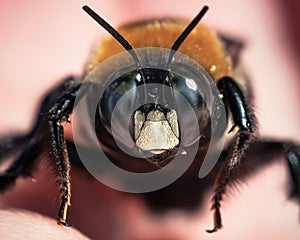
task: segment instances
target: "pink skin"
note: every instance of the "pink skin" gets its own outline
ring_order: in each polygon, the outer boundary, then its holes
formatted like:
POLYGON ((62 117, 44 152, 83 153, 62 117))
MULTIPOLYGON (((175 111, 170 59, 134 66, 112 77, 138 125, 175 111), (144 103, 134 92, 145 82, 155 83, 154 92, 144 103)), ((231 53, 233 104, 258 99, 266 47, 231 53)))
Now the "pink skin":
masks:
MULTIPOLYGON (((212 236, 204 231, 212 226, 212 214, 209 210, 209 195, 204 204, 203 211, 197 211, 192 215, 182 212, 173 212, 168 215, 158 216, 150 212, 139 197, 129 197, 106 187, 91 179, 78 170, 73 170, 72 175, 73 196, 70 211, 70 221, 75 226, 67 229, 56 225, 55 220, 40 215, 36 213, 55 217, 59 205, 54 181, 49 181, 49 171, 41 167, 33 174, 37 182, 20 179, 13 190, 0 197, 2 209, 0 216, 0 229, 1 239, 16 239, 34 235, 39 239, 57 239, 70 234, 70 239, 84 239, 75 227, 93 239, 158 239, 237 239, 300 239, 299 210, 295 203, 287 201, 285 187, 288 179, 282 160, 249 179, 238 191, 230 191, 223 204, 224 228, 212 236), (32 211, 15 210, 11 208, 27 209, 32 211)), ((98 44, 96 40, 105 35, 105 31, 98 26, 81 10, 81 6, 89 2, 69 0, 71 1, 39 3, 35 1, 24 1, 15 5, 7 0, 3 2, 0 9, 1 17, 0 28, 1 36, 0 53, 1 71, 0 108, 2 113, 0 120, 0 134, 27 131, 33 118, 37 103, 43 94, 61 78, 72 73, 80 73, 92 45, 98 44)), ((293 8, 280 9, 280 2, 251 0, 242 1, 230 0, 226 1, 206 1, 210 9, 203 21, 215 28, 244 39, 248 43, 242 58, 253 82, 261 135, 300 140, 299 110, 298 82, 300 75, 297 67, 299 56, 292 46, 293 37, 291 17, 285 18, 289 13, 280 15, 282 11, 293 8)), ((89 4, 115 27, 124 21, 157 16, 184 16, 191 19, 203 5, 192 0, 180 1, 163 1, 159 0, 143 1, 102 0, 89 4)), ((295 8, 298 3, 294 0, 288 3, 295 8)))

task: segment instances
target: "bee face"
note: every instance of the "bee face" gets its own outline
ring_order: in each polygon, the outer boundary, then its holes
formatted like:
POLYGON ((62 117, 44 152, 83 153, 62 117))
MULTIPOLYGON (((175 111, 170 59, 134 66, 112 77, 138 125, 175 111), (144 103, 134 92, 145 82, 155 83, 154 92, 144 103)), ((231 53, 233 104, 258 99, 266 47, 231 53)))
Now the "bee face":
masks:
MULTIPOLYGON (((86 74, 86 80, 89 81, 89 75, 98 75, 94 83, 102 88, 102 92, 99 103, 100 109, 98 121, 102 122, 97 134, 100 138, 101 144, 109 145, 108 149, 113 149, 117 151, 125 145, 127 154, 137 156, 152 161, 161 163, 171 159, 179 152, 193 144, 198 144, 201 138, 200 145, 204 145, 209 141, 211 132, 212 122, 227 118, 221 110, 222 106, 216 87, 216 83, 221 76, 232 75, 231 63, 224 50, 222 44, 216 35, 207 28, 201 25, 192 31, 180 48, 177 54, 182 56, 173 57, 175 50, 170 50, 186 24, 185 20, 166 19, 139 22, 125 25, 118 30, 123 37, 131 44, 135 51, 131 53, 134 66, 128 67, 128 58, 110 60, 124 51, 119 43, 112 38, 108 38, 101 43, 98 49, 87 65, 86 74), (110 58, 109 70, 115 68, 119 74, 103 74, 106 70, 99 70, 99 65, 103 65, 110 58), (117 108, 122 112, 117 118, 119 122, 113 126, 113 114, 117 108), (126 99, 122 100, 127 91, 132 93, 126 99), (116 107, 118 102, 122 102, 122 107, 116 107), (99 77, 100 76, 114 76, 113 78, 99 77), (141 35, 149 37, 142 39, 141 35), (218 115, 218 120, 213 117, 218 115)), ((218 132, 224 132, 226 122, 218 126, 218 132)))
MULTIPOLYGON (((104 61, 89 73, 84 82, 90 90, 83 93, 89 103, 85 105, 93 105, 92 109, 97 109, 90 114, 90 118, 96 116, 95 123, 99 122, 96 128, 97 135, 99 140, 111 154, 125 152, 131 159, 135 158, 141 161, 150 161, 156 164, 168 163, 175 155, 185 151, 193 145, 205 145, 210 141, 211 121, 220 122, 221 116, 225 119, 225 111, 221 112, 222 102, 218 96, 218 92, 213 79, 202 66, 187 56, 180 53, 175 54, 171 63, 167 64, 171 53, 170 49, 158 48, 143 48, 135 50, 143 69, 137 69, 135 62, 127 52, 121 53, 104 61)), ((218 124, 218 133, 223 134, 226 123, 218 124)), ((80 116, 80 122, 85 128, 89 125, 80 116)), ((119 154, 111 159, 121 159, 119 154)))

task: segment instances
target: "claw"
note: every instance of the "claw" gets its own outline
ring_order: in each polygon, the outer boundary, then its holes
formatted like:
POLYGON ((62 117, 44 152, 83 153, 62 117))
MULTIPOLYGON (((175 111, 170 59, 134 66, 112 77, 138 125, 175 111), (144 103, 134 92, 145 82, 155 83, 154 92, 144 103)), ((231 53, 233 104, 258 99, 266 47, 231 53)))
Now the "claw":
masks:
POLYGON ((213 233, 217 231, 217 230, 218 229, 214 228, 210 230, 207 229, 206 232, 209 233, 213 233))
POLYGON ((66 227, 69 227, 73 225, 67 223, 65 220, 59 219, 57 221, 58 225, 62 225, 66 227))
POLYGON ((213 233, 217 231, 222 228, 222 223, 220 210, 217 206, 217 208, 215 208, 214 217, 214 228, 210 230, 206 230, 206 232, 211 233, 213 233))

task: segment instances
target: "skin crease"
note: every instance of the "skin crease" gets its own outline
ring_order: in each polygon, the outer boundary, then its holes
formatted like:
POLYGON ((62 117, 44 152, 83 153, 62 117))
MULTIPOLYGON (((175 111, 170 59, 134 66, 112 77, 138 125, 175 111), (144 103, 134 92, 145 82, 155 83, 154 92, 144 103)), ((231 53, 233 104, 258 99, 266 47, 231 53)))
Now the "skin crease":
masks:
MULTIPOLYGON (((260 172, 226 195, 222 208, 224 228, 215 234, 206 234, 205 229, 212 227, 212 216, 208 194, 201 211, 196 211, 191 215, 181 212, 174 212, 161 216, 151 213, 139 197, 128 197, 95 181, 77 169, 72 169, 72 206, 69 212, 73 227, 65 229, 55 224, 58 202, 55 181, 51 172, 42 159, 33 175, 36 182, 31 179, 19 179, 15 187, 0 197, 0 239, 24 239, 24 236, 35 236, 39 239, 85 239, 76 229, 94 239, 137 239, 141 240, 214 239, 300 239, 299 209, 296 204, 287 200, 285 188, 288 179, 282 159, 260 172), (40 214, 52 217, 45 217, 40 214)), ((88 4, 114 26, 125 21, 147 17, 173 15, 185 16, 190 20, 204 4, 190 0, 184 1, 155 1, 148 2, 140 0, 132 1, 72 1, 60 3, 37 3, 33 1, 21 2, 17 4, 7 1, 2 2, 0 29, 1 33, 0 48, 1 76, 0 109, 0 135, 12 132, 27 131, 33 119, 37 103, 42 95, 60 79, 70 73, 80 73, 94 40, 105 35, 105 31, 95 24, 81 9, 82 4, 88 4)), ((244 1, 230 0, 225 2, 209 1, 204 2, 211 8, 202 21, 216 28, 246 40, 247 44, 243 58, 255 89, 256 103, 261 135, 300 140, 299 111, 298 80, 300 75, 296 65, 300 60, 291 46, 293 42, 284 24, 292 24, 280 11, 281 1, 244 1)))

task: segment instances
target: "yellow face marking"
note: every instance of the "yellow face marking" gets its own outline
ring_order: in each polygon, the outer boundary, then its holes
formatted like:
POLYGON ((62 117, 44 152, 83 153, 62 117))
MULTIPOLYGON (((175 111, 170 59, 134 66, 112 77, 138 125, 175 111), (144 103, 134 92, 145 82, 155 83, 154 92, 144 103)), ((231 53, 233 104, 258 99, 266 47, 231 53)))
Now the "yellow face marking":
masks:
POLYGON ((179 144, 179 140, 178 136, 179 134, 177 118, 175 111, 167 114, 167 119, 161 111, 157 110, 154 110, 147 113, 146 121, 144 115, 141 111, 136 111, 134 118, 135 131, 134 136, 135 134, 136 145, 141 149, 145 151, 150 151, 155 154, 163 153, 164 151, 173 149, 179 144), (140 122, 140 120, 144 120, 144 122, 140 122))

